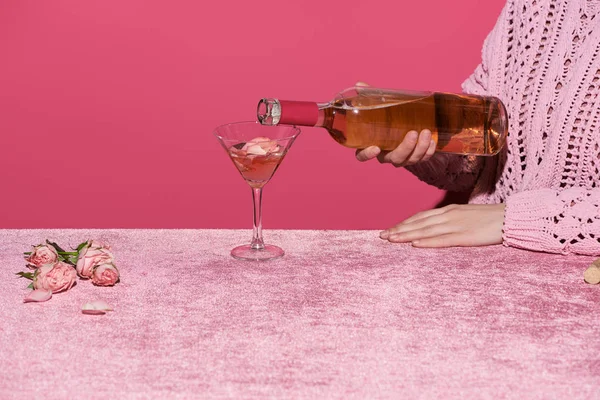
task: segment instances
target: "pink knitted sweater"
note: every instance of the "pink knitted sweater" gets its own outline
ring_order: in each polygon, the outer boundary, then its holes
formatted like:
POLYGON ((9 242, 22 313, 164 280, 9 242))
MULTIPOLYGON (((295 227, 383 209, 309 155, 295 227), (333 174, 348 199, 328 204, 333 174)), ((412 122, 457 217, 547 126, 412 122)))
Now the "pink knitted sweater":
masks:
POLYGON ((506 150, 496 157, 467 157, 439 153, 428 161, 407 168, 422 180, 443 189, 454 191, 472 191, 470 202, 483 204, 506 203, 503 239, 505 245, 546 252, 600 255, 600 0, 508 0, 496 25, 485 41, 480 64, 472 76, 463 83, 463 90, 468 93, 498 96, 506 104, 510 120, 506 150))

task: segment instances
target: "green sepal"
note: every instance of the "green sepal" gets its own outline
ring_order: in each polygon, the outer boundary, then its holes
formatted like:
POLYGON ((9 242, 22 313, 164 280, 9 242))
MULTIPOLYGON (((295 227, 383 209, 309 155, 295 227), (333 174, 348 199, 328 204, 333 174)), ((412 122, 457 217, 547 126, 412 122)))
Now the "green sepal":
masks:
POLYGON ((34 276, 34 273, 30 272, 17 272, 16 275, 18 275, 20 277, 25 278, 31 280, 33 280, 34 276))
POLYGON ((70 256, 59 255, 60 258, 63 262, 72 266, 75 266, 77 261, 77 256, 72 256, 75 257, 75 261, 72 260, 70 256))
POLYGON ((65 250, 61 248, 58 244, 54 242, 50 242, 49 240, 46 240, 46 243, 52 246, 56 249, 57 252, 66 252, 65 250))

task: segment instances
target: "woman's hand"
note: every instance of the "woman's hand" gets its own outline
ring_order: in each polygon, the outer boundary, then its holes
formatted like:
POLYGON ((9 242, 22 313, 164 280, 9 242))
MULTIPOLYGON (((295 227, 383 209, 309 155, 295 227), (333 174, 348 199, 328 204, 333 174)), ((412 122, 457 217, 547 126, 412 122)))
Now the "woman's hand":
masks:
POLYGON ((390 163, 396 167, 401 167, 414 164, 420 162, 426 161, 434 155, 436 147, 436 143, 432 138, 432 133, 428 130, 424 130, 419 133, 416 131, 409 131, 397 148, 391 151, 381 151, 377 146, 372 146, 365 149, 359 149, 356 153, 356 158, 362 162, 377 158, 380 163, 390 163))
MULTIPOLYGON (((424 130, 419 133, 413 130, 408 132, 398 147, 392 151, 386 151, 382 152, 378 147, 372 146, 365 149, 360 149, 356 151, 356 158, 362 162, 377 158, 380 163, 390 163, 397 167, 415 164, 415 163, 425 161, 432 157, 435 152, 436 143, 432 138, 431 130, 424 130)), ((363 82, 356 82, 355 87, 368 87, 369 85, 363 82)))
POLYGON ((451 247, 458 246, 469 247, 502 244, 502 231, 504 220, 505 204, 481 205, 470 205, 451 205, 418 213, 393 227, 380 233, 380 237, 391 242, 401 243, 410 242, 415 247, 451 247))

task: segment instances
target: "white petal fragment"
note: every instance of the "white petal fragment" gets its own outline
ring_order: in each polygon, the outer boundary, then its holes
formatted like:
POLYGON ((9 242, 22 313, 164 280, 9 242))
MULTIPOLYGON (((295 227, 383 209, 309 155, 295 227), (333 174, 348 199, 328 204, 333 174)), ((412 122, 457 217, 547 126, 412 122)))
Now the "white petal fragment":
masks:
POLYGON ((92 302, 86 303, 82 306, 82 313, 92 315, 102 315, 109 311, 113 311, 113 308, 103 301, 96 301, 92 302))

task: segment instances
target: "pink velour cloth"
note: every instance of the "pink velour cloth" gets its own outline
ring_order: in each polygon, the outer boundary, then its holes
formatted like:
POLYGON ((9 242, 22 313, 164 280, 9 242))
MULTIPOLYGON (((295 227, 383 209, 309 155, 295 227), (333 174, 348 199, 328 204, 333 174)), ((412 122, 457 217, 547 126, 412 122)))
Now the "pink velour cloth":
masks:
POLYGON ((249 231, 209 230, 0 230, 0 399, 156 399, 271 398, 275 399, 526 398, 598 398, 600 378, 600 287, 583 283, 582 274, 592 257, 536 253, 502 246, 427 250, 383 242, 374 231, 265 231, 267 241, 281 246, 288 252, 280 261, 257 263, 232 260, 228 250, 249 240, 249 231), (47 238, 71 247, 91 237, 112 244, 123 282, 112 288, 95 287, 86 281, 44 303, 23 303, 27 281, 13 274, 24 269, 23 252, 47 238), (81 305, 94 300, 104 300, 116 310, 102 316, 82 315, 81 305))

